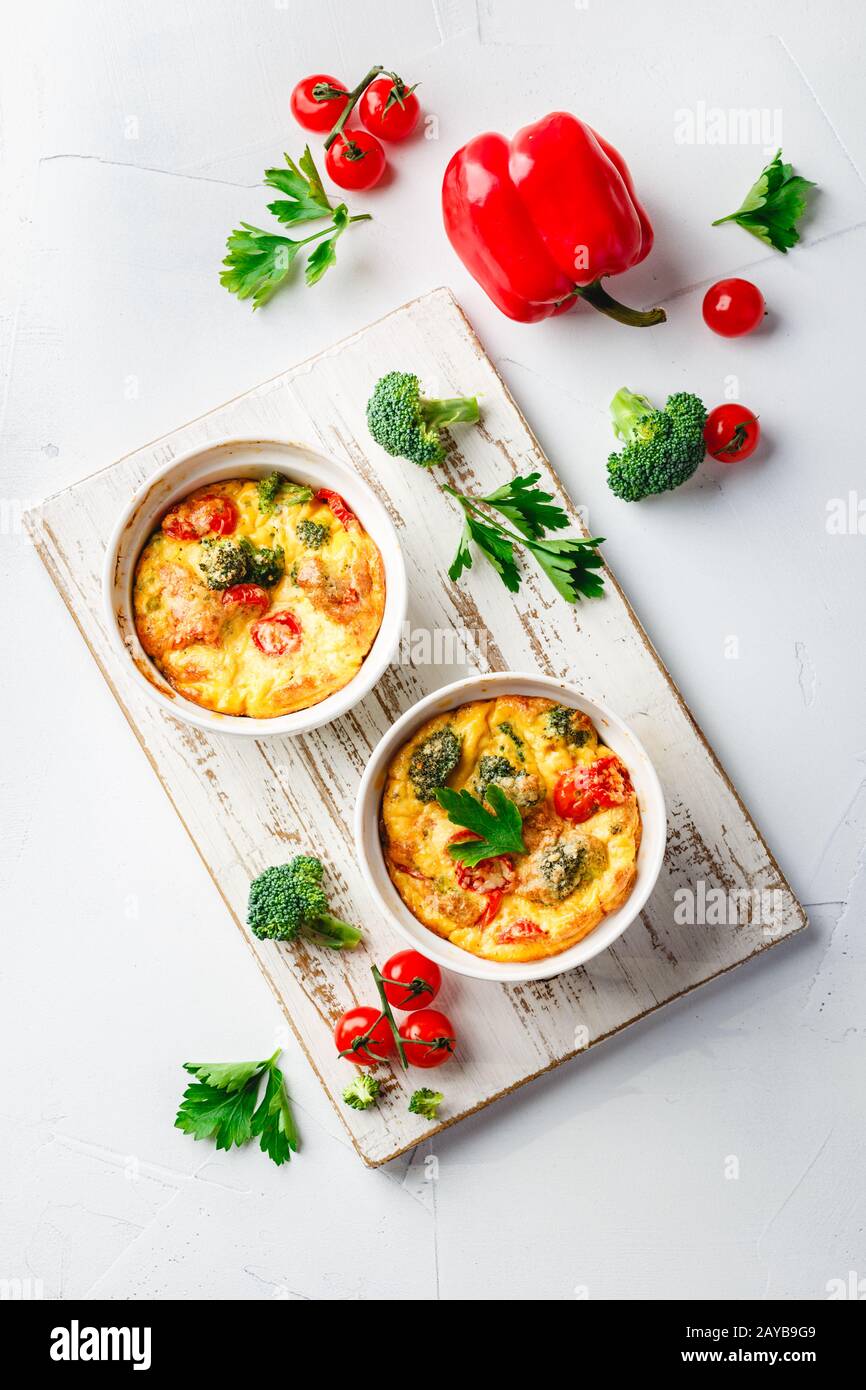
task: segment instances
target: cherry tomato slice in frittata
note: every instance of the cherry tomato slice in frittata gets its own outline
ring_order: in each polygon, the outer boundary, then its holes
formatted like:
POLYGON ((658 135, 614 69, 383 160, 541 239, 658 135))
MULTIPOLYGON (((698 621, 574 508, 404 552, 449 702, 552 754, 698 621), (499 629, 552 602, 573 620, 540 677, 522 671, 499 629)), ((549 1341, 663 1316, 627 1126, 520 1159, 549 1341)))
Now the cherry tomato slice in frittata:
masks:
POLYGON ((279 656, 287 654, 297 648, 301 639, 301 625, 296 615, 287 609, 271 614, 253 624, 250 630, 251 639, 257 648, 264 654, 270 656, 279 656))
POLYGON ((556 811, 562 818, 577 823, 583 822, 599 810, 621 804, 625 801, 633 789, 626 769, 615 755, 607 755, 587 765, 578 765, 561 774, 554 789, 554 803, 556 811))
POLYGON ((330 489, 322 488, 315 493, 316 500, 323 502, 328 506, 336 520, 347 528, 353 525, 357 525, 357 519, 340 494, 330 489))
POLYGON ((257 607, 264 611, 270 606, 270 597, 266 589, 259 585, 247 583, 242 583, 230 587, 222 591, 222 602, 224 606, 257 607))

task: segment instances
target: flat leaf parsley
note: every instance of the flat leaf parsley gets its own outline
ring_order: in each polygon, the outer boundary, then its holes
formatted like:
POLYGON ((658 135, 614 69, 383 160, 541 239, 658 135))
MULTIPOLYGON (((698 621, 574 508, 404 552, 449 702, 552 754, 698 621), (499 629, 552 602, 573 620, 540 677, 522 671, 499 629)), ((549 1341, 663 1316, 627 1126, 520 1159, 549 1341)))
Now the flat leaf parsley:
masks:
POLYGON ((184 1069, 197 1079, 186 1088, 174 1125, 195 1139, 214 1139, 217 1149, 230 1149, 233 1145, 241 1147, 254 1138, 259 1138, 261 1148, 278 1166, 290 1160, 291 1152, 298 1151, 299 1141, 282 1072, 275 1064, 280 1054, 279 1048, 268 1060, 236 1063, 184 1063, 184 1069), (265 1081, 264 1092, 259 1102, 262 1077, 265 1081))

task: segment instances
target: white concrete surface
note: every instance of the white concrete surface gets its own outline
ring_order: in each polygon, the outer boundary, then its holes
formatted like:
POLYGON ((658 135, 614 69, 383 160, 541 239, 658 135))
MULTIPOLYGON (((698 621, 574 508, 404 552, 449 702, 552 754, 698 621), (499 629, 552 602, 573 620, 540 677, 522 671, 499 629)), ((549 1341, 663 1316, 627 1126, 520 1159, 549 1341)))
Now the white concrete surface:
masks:
POLYGON ((828 533, 827 503, 865 493, 860 420, 866 231, 863 8, 856 0, 638 4, 638 0, 386 0, 366 6, 324 0, 153 0, 119 4, 45 0, 10 17, 0 60, 3 173, 2 431, 3 749, 2 767, 3 1041, 0 1279, 29 1281, 47 1297, 522 1299, 827 1296, 827 1281, 866 1275, 863 1235, 866 746, 863 642, 866 535, 828 533), (304 1153, 279 1171, 256 1151, 219 1155, 172 1129, 185 1057, 265 1055, 284 1032, 281 1016, 16 519, 17 511, 441 282, 453 287, 576 499, 585 503, 622 583, 810 913, 812 931, 660 1014, 382 1172, 365 1171, 290 1038, 284 1059, 303 1129, 304 1153), (557 105, 592 121, 625 153, 657 229, 657 251, 618 287, 635 302, 666 302, 669 324, 644 335, 581 314, 531 328, 501 318, 455 260, 439 224, 438 183, 448 156, 466 137, 490 125, 507 131, 557 105), (315 290, 289 289, 255 317, 217 284, 224 237, 237 220, 266 221, 262 167, 303 142, 286 105, 295 79, 318 68, 355 80, 375 60, 416 81, 439 135, 399 150, 389 187, 353 201, 376 217, 342 242, 338 267, 315 290), (604 485, 608 398, 622 383, 656 396, 686 385, 718 401, 734 375, 737 395, 760 413, 767 441, 753 466, 704 468, 699 484, 638 508, 616 502, 604 485), (677 113, 700 104, 780 113, 784 153, 821 185, 801 246, 782 258, 735 228, 707 224, 736 205, 764 162, 762 144, 677 144, 677 113), (702 327, 700 297, 712 278, 743 271, 763 288, 772 316, 754 338, 728 344, 702 327))

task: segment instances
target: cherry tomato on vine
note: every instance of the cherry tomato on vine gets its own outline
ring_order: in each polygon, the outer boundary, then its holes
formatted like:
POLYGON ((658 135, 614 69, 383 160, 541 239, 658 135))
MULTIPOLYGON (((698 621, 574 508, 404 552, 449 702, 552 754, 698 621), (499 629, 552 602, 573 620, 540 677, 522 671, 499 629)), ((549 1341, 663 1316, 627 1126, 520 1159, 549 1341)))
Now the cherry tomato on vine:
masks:
POLYGON ((336 1024, 334 1037, 337 1049, 349 1061, 359 1066, 372 1066, 389 1058, 393 1054, 395 1045, 389 1024, 378 1008, 371 1006, 357 1006, 344 1013, 336 1024))
POLYGON ((420 107, 413 88, 406 87, 399 77, 393 74, 378 78, 367 87, 360 100, 359 111, 361 119, 368 130, 382 140, 399 141, 408 137, 416 127, 420 116, 420 107))
POLYGON ((338 79, 326 74, 315 74, 298 81, 291 94, 290 103, 292 112, 299 124, 306 130, 328 133, 339 118, 345 107, 348 94, 346 88, 338 79))
POLYGON ((374 186, 380 179, 386 168, 386 157, 382 146, 375 136, 360 128, 342 130, 327 151, 325 161, 328 176, 340 187, 349 190, 365 190, 374 186))
POLYGON ((737 403, 725 403, 709 413, 704 430, 704 439, 708 453, 712 458, 725 463, 734 463, 747 458, 754 453, 760 438, 760 427, 757 416, 749 409, 737 403))
POLYGON ((456 1045, 456 1036, 452 1023, 446 1015, 434 1009, 421 1009, 411 1014, 399 1027, 407 1062, 411 1065, 426 1069, 440 1066, 450 1058, 456 1045))
POLYGON ((439 967, 418 952, 408 949, 396 953, 385 963, 382 972, 386 997, 393 1007, 403 1010, 415 1010, 419 1004, 428 1005, 433 1001, 441 986, 442 979, 439 967))
POLYGON ((702 308, 704 320, 710 329, 721 336, 736 337, 751 333, 761 322, 765 313, 765 302, 762 293, 753 283, 741 278, 728 278, 711 285, 704 298, 702 308))

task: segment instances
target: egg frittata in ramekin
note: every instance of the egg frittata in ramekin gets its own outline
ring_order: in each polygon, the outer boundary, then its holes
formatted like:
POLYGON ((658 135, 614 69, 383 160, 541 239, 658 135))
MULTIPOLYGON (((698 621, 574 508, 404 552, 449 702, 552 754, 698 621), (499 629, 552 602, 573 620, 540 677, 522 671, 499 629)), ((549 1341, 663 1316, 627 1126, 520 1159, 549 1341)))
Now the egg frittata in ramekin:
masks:
POLYGON ((377 545, 338 494, 326 489, 315 491, 275 473, 266 478, 228 480, 203 487, 173 506, 145 545, 136 566, 133 597, 136 630, 144 650, 177 693, 198 705, 223 714, 270 718, 313 706, 348 684, 360 669, 381 625, 385 602, 385 570, 377 545))
POLYGON ((492 700, 476 701, 427 721, 398 752, 389 766, 381 807, 381 833, 387 870, 408 910, 433 932, 474 955, 497 961, 527 961, 557 954, 576 943, 625 902, 634 886, 642 825, 636 796, 625 764, 602 743, 592 722, 582 713, 544 698, 507 695, 492 700), (494 855, 471 866, 454 859, 450 847, 479 837, 451 820, 435 795, 439 786, 470 794, 490 812, 489 787, 500 787, 522 818, 523 851, 494 855))

